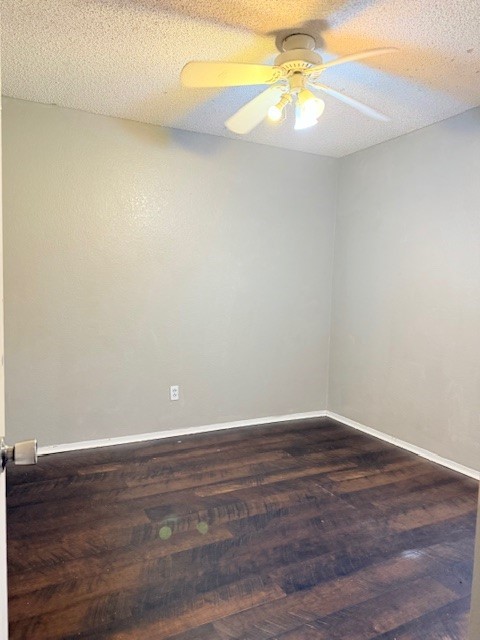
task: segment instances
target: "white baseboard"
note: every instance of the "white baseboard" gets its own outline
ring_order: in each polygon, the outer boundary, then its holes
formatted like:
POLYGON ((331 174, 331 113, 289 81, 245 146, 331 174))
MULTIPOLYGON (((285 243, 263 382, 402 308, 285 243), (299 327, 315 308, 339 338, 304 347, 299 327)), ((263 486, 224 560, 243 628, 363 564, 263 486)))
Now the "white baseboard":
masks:
POLYGON ((327 410, 300 413, 274 416, 197 426, 132 435, 45 446, 39 446, 37 455, 44 455, 102 447, 175 437, 243 427, 277 423, 312 418, 327 417, 389 443, 409 451, 431 461, 480 481, 480 471, 472 469, 417 446, 327 410))
POLYGON ((38 447, 38 455, 46 455, 56 453, 74 451, 122 444, 126 444, 166 438, 175 437, 221 430, 268 424, 272 424, 294 420, 301 420, 311 418, 325 417, 327 414, 326 410, 299 413, 242 420, 230 422, 190 427, 132 435, 85 441, 45 446, 38 447))
POLYGON ((448 459, 442 457, 434 453, 407 442, 364 425, 348 418, 342 416, 330 411, 326 411, 325 415, 334 420, 389 443, 409 451, 431 461, 480 481, 480 471, 472 469, 448 459))

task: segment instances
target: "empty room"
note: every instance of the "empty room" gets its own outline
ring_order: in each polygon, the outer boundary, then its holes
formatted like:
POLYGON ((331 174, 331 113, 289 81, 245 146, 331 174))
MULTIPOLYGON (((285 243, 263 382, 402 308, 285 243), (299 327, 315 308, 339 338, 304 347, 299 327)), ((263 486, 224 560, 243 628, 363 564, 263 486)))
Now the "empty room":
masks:
POLYGON ((480 466, 480 5, 477 0, 225 0, 1 0, 1 50, 2 282, 0 407, 0 640, 480 640, 480 528, 476 528, 480 466))

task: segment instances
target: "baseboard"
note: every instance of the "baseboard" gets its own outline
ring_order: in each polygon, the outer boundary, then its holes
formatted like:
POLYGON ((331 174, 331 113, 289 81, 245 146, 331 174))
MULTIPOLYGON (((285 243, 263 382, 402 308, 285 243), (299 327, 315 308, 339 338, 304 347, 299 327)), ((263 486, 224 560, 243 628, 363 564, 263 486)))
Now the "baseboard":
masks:
POLYGON ((45 446, 40 446, 37 451, 40 456, 56 453, 73 451, 154 440, 244 427, 278 423, 311 418, 327 417, 389 443, 409 451, 431 461, 480 481, 480 471, 472 469, 412 444, 369 427, 348 418, 327 410, 300 413, 274 416, 197 426, 132 435, 45 446))
POLYGON ((190 427, 125 436, 45 446, 38 447, 38 455, 43 455, 109 446, 123 444, 127 444, 152 440, 183 436, 221 430, 277 423, 295 420, 301 420, 311 418, 325 417, 328 413, 324 410, 274 416, 228 422, 190 427))
POLYGON ((431 461, 480 481, 480 471, 472 469, 448 459, 442 457, 434 453, 407 442, 374 429, 330 411, 326 411, 325 415, 334 420, 389 443, 409 451, 431 461))

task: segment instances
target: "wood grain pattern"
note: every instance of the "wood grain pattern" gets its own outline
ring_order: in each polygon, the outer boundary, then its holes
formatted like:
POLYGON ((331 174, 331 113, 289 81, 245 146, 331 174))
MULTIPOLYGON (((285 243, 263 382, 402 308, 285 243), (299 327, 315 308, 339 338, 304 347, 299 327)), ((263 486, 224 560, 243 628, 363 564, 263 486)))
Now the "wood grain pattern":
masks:
POLYGON ((472 570, 477 491, 476 482, 335 422, 323 418, 47 456, 35 468, 11 468, 8 473, 9 596, 11 640, 107 639, 125 640, 466 640, 472 570))

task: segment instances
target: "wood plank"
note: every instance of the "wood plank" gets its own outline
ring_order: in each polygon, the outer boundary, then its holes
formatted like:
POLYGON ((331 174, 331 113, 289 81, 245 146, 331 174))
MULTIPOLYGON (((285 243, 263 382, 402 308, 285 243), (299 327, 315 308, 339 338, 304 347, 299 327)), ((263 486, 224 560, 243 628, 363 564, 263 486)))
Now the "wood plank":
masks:
POLYGON ((433 607, 438 608, 455 601, 458 597, 442 585, 429 578, 419 578, 381 595, 329 615, 317 618, 307 625, 302 625, 293 630, 278 635, 277 640, 303 640, 311 635, 319 640, 373 640, 383 633, 394 630, 411 619, 417 619, 425 613, 430 611, 433 607))

